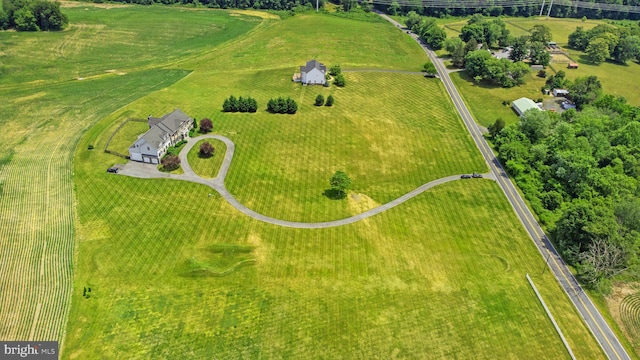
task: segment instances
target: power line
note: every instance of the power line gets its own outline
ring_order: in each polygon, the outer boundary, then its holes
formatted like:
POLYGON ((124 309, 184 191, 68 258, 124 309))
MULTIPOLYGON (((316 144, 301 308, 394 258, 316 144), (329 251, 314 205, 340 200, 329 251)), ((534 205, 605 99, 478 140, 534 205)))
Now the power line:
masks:
MULTIPOLYGON (((454 1, 438 0, 370 0, 369 3, 383 5, 389 5, 396 3, 401 6, 461 9, 488 8, 499 6, 500 7, 514 7, 533 6, 537 7, 544 4, 545 0, 458 0, 454 1)), ((598 3, 576 0, 559 0, 552 3, 556 6, 569 6, 575 8, 582 8, 596 10, 632 13, 640 14, 640 6, 598 3)))

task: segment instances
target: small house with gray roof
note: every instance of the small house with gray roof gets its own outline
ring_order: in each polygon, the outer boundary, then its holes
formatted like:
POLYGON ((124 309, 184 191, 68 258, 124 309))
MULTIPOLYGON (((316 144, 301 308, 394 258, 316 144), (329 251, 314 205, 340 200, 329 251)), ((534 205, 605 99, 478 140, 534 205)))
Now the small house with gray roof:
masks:
POLYGON ((314 59, 314 60, 307 61, 305 66, 301 66, 299 75, 294 73, 294 81, 298 81, 302 83, 307 85, 312 84, 324 85, 326 81, 326 66, 314 59))
POLYGON ((172 112, 160 118, 156 118, 149 115, 148 120, 149 130, 139 137, 129 149, 130 159, 141 162, 155 164, 159 164, 161 159, 166 153, 168 148, 185 139, 188 135, 189 131, 193 126, 193 119, 179 109, 177 109, 172 112))

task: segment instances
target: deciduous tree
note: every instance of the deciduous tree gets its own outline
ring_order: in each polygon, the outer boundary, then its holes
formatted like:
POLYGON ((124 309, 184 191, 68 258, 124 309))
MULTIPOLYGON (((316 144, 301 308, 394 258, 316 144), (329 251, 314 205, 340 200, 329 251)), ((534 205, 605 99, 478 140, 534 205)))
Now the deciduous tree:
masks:
POLYGON ((213 124, 211 120, 207 118, 205 118, 200 121, 200 132, 202 133, 206 133, 210 132, 213 128, 213 124))
POLYGON ((343 171, 339 170, 331 177, 330 182, 331 190, 335 192, 342 197, 346 195, 346 191, 350 188, 351 184, 350 178, 343 171))
POLYGON ((205 141, 200 146, 199 151, 199 155, 202 157, 211 157, 214 153, 215 149, 214 148, 210 143, 205 141))

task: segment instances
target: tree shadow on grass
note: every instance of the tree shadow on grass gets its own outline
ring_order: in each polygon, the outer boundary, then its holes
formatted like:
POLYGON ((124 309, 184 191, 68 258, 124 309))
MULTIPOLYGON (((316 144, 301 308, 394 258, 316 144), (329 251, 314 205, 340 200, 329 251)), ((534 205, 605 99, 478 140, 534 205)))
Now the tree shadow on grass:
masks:
POLYGON ((214 155, 214 153, 208 154, 210 155, 203 154, 199 152, 197 154, 198 158, 203 159, 208 159, 213 157, 214 155))
POLYGON ((346 193, 333 189, 326 189, 323 193, 323 195, 332 200, 340 200, 346 198, 346 193))

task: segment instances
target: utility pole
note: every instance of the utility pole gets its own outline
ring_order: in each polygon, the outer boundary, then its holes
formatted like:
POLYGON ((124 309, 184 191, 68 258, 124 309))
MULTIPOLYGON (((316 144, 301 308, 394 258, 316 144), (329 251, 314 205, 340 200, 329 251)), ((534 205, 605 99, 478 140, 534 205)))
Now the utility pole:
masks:
POLYGON ((547 18, 551 15, 550 14, 552 8, 553 2, 553 0, 551 0, 550 4, 548 9, 547 18))
POLYGON ((542 16, 545 3, 546 0, 543 0, 542 6, 541 7, 539 16, 541 17, 542 16))

